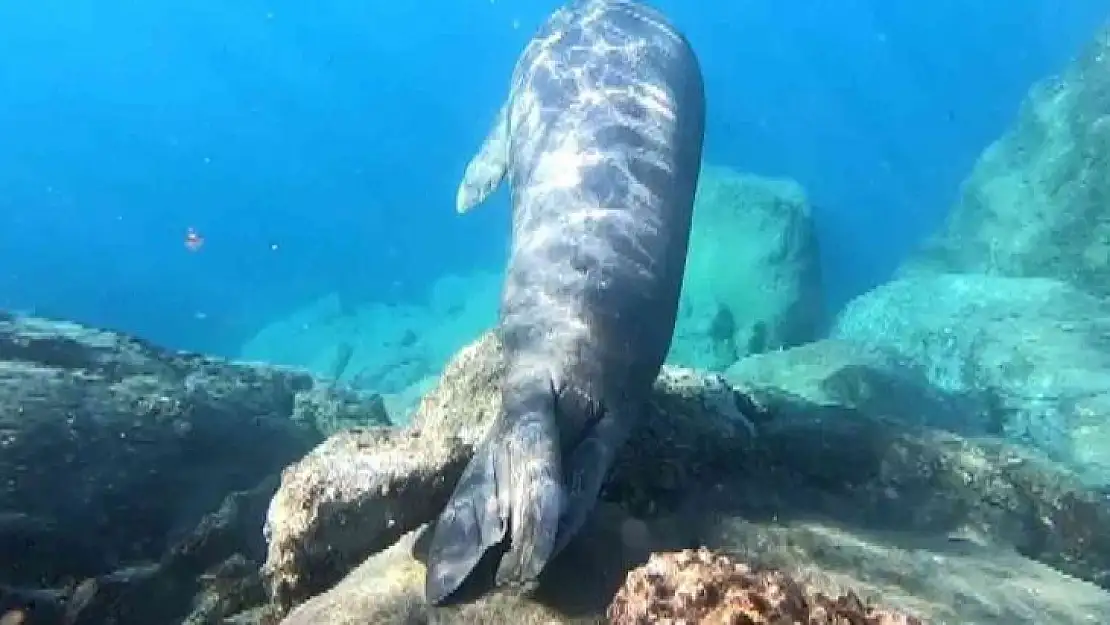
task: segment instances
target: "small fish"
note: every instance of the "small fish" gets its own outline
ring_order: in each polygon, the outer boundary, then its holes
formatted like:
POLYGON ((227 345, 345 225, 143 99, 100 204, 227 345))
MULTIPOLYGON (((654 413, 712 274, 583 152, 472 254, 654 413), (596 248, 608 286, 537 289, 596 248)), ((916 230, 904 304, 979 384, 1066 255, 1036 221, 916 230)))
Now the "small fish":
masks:
POLYGON ((184 244, 186 249, 191 252, 196 252, 200 250, 204 243, 204 237, 199 234, 193 227, 188 227, 185 235, 184 244))

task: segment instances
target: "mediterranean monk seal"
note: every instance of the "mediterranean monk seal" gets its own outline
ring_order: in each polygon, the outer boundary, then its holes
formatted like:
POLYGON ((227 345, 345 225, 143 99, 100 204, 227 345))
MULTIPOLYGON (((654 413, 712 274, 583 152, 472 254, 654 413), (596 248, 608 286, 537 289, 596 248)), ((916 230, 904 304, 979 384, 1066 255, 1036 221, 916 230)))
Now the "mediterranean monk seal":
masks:
POLYGON ((467 167, 456 200, 461 213, 486 199, 507 175, 511 192, 512 240, 498 326, 505 362, 502 411, 463 473, 427 541, 426 599, 435 606, 453 594, 488 551, 498 547, 497 584, 532 591, 544 566, 576 535, 592 510, 614 458, 642 413, 671 343, 684 271, 704 135, 705 99, 700 65, 686 38, 660 12, 633 0, 576 0, 553 13, 528 44, 514 68, 510 93, 482 147, 467 167))

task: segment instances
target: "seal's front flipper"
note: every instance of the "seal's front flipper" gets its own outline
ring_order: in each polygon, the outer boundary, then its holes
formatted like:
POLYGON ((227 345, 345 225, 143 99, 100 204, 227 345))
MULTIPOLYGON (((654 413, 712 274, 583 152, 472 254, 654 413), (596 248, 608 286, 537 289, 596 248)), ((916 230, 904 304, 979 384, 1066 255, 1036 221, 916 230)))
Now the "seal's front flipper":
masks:
POLYGON ((457 192, 456 209, 458 213, 465 213, 483 201, 497 189, 506 174, 508 167, 509 134, 508 111, 507 101, 499 111, 493 126, 478 152, 468 164, 457 192))
POLYGON ((426 599, 432 605, 440 604, 462 586, 487 552, 508 542, 497 571, 496 584, 530 588, 550 558, 555 545, 563 502, 562 480, 557 429, 549 400, 545 409, 506 419, 503 429, 499 423, 483 443, 464 472, 448 504, 435 524, 427 551, 426 599))
POLYGON ((625 409, 615 410, 607 406, 594 427, 588 431, 570 454, 565 466, 565 488, 567 500, 552 558, 561 552, 582 528, 596 504, 602 488, 618 453, 627 441, 633 421, 625 409))
POLYGON ((464 471, 447 505, 433 525, 426 530, 432 536, 420 546, 427 569, 425 590, 427 601, 434 606, 440 603, 459 588, 487 551, 504 540, 507 524, 498 500, 496 455, 489 439, 479 449, 464 471))

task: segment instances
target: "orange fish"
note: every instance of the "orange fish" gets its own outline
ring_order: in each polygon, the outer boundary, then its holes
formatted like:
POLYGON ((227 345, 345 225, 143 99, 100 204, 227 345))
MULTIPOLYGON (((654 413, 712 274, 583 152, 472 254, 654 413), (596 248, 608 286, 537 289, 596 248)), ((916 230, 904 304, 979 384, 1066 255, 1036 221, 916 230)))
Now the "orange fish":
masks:
POLYGON ((204 245, 204 238, 192 227, 188 227, 186 233, 184 243, 187 250, 191 252, 196 252, 204 245))

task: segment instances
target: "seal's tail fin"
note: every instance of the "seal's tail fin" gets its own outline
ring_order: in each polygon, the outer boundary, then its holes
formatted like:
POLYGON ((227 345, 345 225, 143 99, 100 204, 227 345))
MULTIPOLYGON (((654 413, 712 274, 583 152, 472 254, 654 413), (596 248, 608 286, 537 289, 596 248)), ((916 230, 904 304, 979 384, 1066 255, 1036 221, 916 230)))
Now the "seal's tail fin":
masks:
POLYGON ((580 530, 595 507, 603 486, 618 453, 628 439, 632 422, 623 409, 608 409, 603 414, 570 453, 565 467, 566 483, 566 501, 557 540, 552 557, 561 552, 580 530))
POLYGON ((508 485, 508 492, 502 495, 502 500, 508 503, 507 511, 510 522, 509 550, 503 555, 498 569, 496 581, 498 585, 513 585, 522 590, 530 590, 553 554, 565 502, 563 486, 559 432, 552 407, 543 413, 532 413, 516 422, 510 435, 501 440, 503 465, 507 471, 508 481, 499 479, 499 486, 508 485))
POLYGON ((432 535, 424 558, 427 569, 426 580, 426 595, 428 603, 435 605, 441 602, 458 588, 490 548, 499 544, 505 536, 506 527, 498 502, 497 473, 493 447, 488 440, 477 452, 464 471, 449 501, 432 528, 432 535))
POLYGON ((491 431, 465 470, 449 502, 436 523, 428 549, 426 595, 429 604, 439 604, 458 589, 488 551, 508 538, 509 542, 497 572, 497 585, 531 586, 553 553, 563 504, 563 495, 558 433, 553 414, 549 410, 500 421, 508 425, 491 431))

